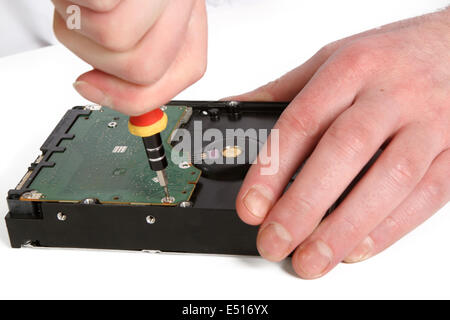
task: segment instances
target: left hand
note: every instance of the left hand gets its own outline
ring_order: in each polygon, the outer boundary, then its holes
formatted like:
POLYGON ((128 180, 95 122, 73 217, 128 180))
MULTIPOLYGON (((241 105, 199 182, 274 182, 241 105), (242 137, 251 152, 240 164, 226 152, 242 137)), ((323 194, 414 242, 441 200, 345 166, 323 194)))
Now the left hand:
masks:
POLYGON ((272 176, 260 175, 261 164, 252 165, 237 199, 237 210, 242 220, 253 225, 261 224, 257 240, 258 250, 262 256, 271 261, 280 261, 294 251, 292 264, 299 277, 311 279, 324 275, 341 262, 358 262, 373 256, 388 247, 425 220, 450 200, 450 9, 440 12, 396 23, 339 41, 326 46, 307 62, 276 81, 247 94, 232 98, 238 100, 292 101, 275 126, 279 131, 279 147, 280 167, 278 173, 272 176), (388 145, 379 158, 335 211, 322 221, 324 214, 386 140, 388 145), (293 174, 308 156, 308 160, 288 190, 283 192, 293 174))

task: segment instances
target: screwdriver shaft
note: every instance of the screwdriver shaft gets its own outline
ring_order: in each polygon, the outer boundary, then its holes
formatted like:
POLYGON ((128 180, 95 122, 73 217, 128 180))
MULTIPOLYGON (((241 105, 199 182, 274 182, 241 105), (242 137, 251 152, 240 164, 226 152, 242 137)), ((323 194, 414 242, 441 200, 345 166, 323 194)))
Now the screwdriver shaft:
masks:
POLYGON ((164 190, 167 199, 170 197, 168 187, 168 180, 166 170, 168 163, 160 134, 159 133, 152 136, 143 138, 143 142, 144 144, 151 169, 156 172, 159 183, 164 190))

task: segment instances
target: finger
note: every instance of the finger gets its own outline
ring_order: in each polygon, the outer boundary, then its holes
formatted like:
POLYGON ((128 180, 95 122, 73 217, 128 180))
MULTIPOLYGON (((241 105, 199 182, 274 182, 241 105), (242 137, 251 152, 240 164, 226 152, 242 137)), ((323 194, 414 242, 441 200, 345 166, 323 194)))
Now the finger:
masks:
MULTIPOLYGON (((238 196, 236 205, 239 216, 245 222, 251 224, 259 224, 281 194, 294 173, 316 145, 322 134, 338 116, 352 104, 366 79, 373 69, 377 67, 378 59, 370 59, 370 48, 352 46, 345 49, 341 49, 339 53, 330 58, 319 70, 305 87, 282 114, 275 127, 279 134, 279 169, 275 176, 261 174, 267 160, 259 158, 257 163, 252 165, 245 179, 238 196)), ((263 152, 273 147, 270 136, 263 152)))
POLYGON ((142 40, 131 50, 127 52, 114 52, 106 49, 80 34, 67 29, 63 19, 57 14, 55 14, 54 23, 55 34, 62 43, 77 55, 95 68, 104 72, 115 76, 126 81, 142 85, 149 85, 159 80, 164 74, 173 62, 185 40, 186 34, 192 11, 192 1, 178 1, 171 1, 160 18, 142 40))
POLYGON ((433 162, 426 174, 410 195, 385 219, 347 256, 344 262, 349 263, 359 262, 367 259, 379 253, 389 247, 429 218, 450 200, 450 148, 440 154, 433 162))
POLYGON ((409 195, 425 174, 433 160, 443 147, 443 139, 438 138, 440 134, 423 125, 414 124, 401 129, 375 163, 362 179, 332 214, 327 217, 311 235, 302 244, 293 255, 293 265, 295 270, 301 277, 310 279, 320 277, 332 269, 336 264, 340 262, 380 223, 409 195))
MULTIPOLYGON (((97 12, 87 8, 81 7, 80 12, 82 25, 80 29, 72 30, 83 35, 109 50, 118 51, 127 51, 133 48, 144 36, 157 20, 163 11, 168 1, 166 0, 143 1, 139 0, 127 0, 120 3, 112 10, 108 12, 97 12)), ((71 13, 66 11, 72 2, 65 0, 52 0, 57 11, 65 21, 71 13)))
POLYGON ((207 56, 207 25, 205 4, 203 0, 197 0, 195 6, 187 32, 185 42, 174 62, 170 67, 167 72, 159 81, 152 85, 148 86, 140 86, 125 81, 97 70, 91 71, 80 76, 75 85, 79 93, 87 99, 99 104, 109 106, 118 111, 130 115, 139 115, 163 105, 184 89, 199 79, 205 72, 207 56))
POLYGON ((71 0, 70 2, 90 9, 99 12, 105 12, 113 10, 118 4, 119 4, 120 0, 71 0))
POLYGON ((259 233, 257 242, 261 255, 270 260, 278 261, 284 258, 302 242, 314 229, 318 225, 327 209, 331 206, 380 147, 397 128, 398 124, 398 115, 389 112, 387 105, 377 106, 377 102, 358 100, 352 107, 344 112, 328 129, 290 187, 271 210, 263 224, 259 233), (283 230, 287 241, 276 241, 276 231, 283 230))

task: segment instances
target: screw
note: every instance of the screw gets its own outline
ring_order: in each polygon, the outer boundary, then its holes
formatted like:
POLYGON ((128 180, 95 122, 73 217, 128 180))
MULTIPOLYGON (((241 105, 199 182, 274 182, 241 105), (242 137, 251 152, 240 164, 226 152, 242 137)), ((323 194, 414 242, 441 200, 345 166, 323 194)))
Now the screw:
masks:
POLYGON ((210 111, 209 112, 210 118, 212 121, 216 121, 220 120, 220 110, 217 108, 212 108, 208 110, 210 111))
POLYGON ((193 203, 189 201, 184 201, 180 203, 179 206, 183 208, 188 208, 193 206, 193 203))
POLYGON ((89 205, 95 204, 96 202, 96 200, 91 198, 87 198, 89 199, 84 199, 82 202, 82 204, 89 205))
POLYGON ((32 200, 38 200, 42 198, 44 198, 43 194, 36 191, 36 190, 32 190, 34 191, 27 192, 21 195, 23 199, 32 200))
POLYGON ((67 216, 63 213, 62 212, 58 212, 57 215, 57 219, 60 221, 65 221, 67 220, 67 216))
POLYGON ((179 164, 179 168, 184 169, 186 169, 190 167, 190 164, 187 162, 182 162, 179 164))
POLYGON ((83 109, 93 111, 103 111, 102 108, 102 106, 98 105, 88 105, 83 109))
POLYGON ((23 194, 22 193, 22 197, 25 199, 31 199, 33 196, 31 192, 27 192, 23 194))
POLYGON ((27 241, 25 241, 22 245, 23 248, 35 248, 35 243, 33 241, 29 240, 27 241))
POLYGON ((165 197, 161 199, 161 203, 170 204, 175 202, 175 198, 172 196, 168 197, 165 197))
POLYGON ((156 222, 156 218, 153 216, 150 215, 146 217, 146 220, 147 224, 154 224, 156 222))
POLYGON ((117 122, 113 121, 109 123, 108 124, 109 129, 110 128, 114 128, 117 127, 118 123, 117 125, 117 122))

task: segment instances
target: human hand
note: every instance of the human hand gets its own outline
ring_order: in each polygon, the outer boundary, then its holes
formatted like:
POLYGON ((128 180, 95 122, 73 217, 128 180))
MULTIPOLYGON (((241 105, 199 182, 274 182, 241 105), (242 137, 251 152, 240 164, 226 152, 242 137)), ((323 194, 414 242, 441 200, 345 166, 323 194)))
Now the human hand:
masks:
POLYGON ((139 115, 165 104, 181 91, 201 78, 206 69, 207 51, 207 25, 205 0, 154 0, 150 1, 134 0, 52 0, 55 6, 54 29, 57 38, 68 48, 81 58, 93 66, 94 70, 81 75, 73 85, 79 93, 87 99, 129 115, 139 115), (67 9, 72 4, 79 5, 81 10, 81 30, 69 30, 66 25, 67 9))
POLYGON ((252 165, 237 198, 237 211, 242 220, 251 225, 261 224, 257 239, 258 250, 263 257, 272 261, 280 261, 293 252, 292 265, 301 278, 313 279, 324 275, 340 262, 358 262, 373 256, 385 249, 424 221, 450 200, 450 9, 443 11, 389 25, 329 44, 304 64, 280 78, 252 92, 231 99, 238 100, 292 101, 275 126, 279 131, 279 172, 272 176, 261 175, 262 162, 252 165), (325 213, 375 153, 387 141, 388 145, 374 164, 337 208, 322 221, 325 213), (288 190, 283 192, 291 177, 308 156, 307 161, 288 190))

